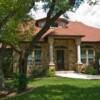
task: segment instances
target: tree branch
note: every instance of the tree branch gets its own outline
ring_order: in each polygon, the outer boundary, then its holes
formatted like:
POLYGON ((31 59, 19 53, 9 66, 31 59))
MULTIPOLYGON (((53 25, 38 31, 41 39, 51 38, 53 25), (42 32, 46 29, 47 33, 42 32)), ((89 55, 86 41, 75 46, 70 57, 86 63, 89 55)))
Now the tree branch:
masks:
POLYGON ((18 53, 20 54, 21 52, 21 50, 17 48, 17 47, 10 43, 7 45, 10 45, 12 48, 14 50, 18 53))
POLYGON ((60 10, 60 11, 47 22, 46 23, 43 28, 39 31, 35 37, 34 36, 31 43, 33 43, 30 45, 34 46, 34 45, 41 37, 45 32, 47 32, 50 27, 50 25, 56 21, 65 11, 60 10))
POLYGON ((50 21, 51 16, 53 13, 55 6, 56 0, 52 0, 52 2, 49 10, 47 14, 46 22, 48 22, 49 19, 50 21))
POLYGON ((0 44, 1 42, 3 46, 6 45, 8 45, 12 47, 13 49, 14 50, 19 53, 21 52, 21 50, 17 48, 14 44, 6 42, 7 41, 0 40, 0 44))

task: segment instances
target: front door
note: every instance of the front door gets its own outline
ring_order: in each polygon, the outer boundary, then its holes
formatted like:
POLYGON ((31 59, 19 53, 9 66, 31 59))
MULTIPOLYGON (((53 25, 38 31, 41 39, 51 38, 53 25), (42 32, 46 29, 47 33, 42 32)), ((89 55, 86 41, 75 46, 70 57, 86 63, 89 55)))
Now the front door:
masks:
POLYGON ((57 70, 64 70, 64 50, 57 50, 56 53, 56 58, 57 66, 57 70))

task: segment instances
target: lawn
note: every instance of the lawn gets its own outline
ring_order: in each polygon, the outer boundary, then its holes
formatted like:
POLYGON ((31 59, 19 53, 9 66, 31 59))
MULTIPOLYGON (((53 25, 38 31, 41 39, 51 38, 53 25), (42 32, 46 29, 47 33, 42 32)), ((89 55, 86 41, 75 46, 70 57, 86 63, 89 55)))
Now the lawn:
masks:
POLYGON ((4 100, 100 100, 100 80, 86 80, 72 79, 56 77, 53 78, 40 78, 39 80, 39 78, 32 80, 29 84, 29 86, 33 87, 33 90, 31 92, 25 93, 21 95, 13 97, 11 97, 4 100))

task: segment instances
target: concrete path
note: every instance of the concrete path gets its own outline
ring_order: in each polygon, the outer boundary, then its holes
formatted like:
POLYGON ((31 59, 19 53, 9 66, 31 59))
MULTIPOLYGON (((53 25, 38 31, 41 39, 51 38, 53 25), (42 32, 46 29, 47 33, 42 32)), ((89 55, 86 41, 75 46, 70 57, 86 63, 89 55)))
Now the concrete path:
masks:
POLYGON ((56 76, 65 77, 71 78, 82 79, 100 79, 100 75, 91 75, 79 73, 72 71, 56 71, 56 76))

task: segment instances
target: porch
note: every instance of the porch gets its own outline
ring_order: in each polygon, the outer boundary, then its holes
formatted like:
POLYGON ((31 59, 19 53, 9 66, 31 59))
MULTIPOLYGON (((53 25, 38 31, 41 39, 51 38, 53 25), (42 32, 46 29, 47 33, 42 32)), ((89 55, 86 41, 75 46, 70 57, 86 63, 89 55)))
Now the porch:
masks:
POLYGON ((79 65, 79 66, 82 65, 81 58, 81 37, 48 37, 49 51, 49 67, 55 67, 55 69, 60 71, 63 70, 76 70, 76 69, 75 67, 79 65))

